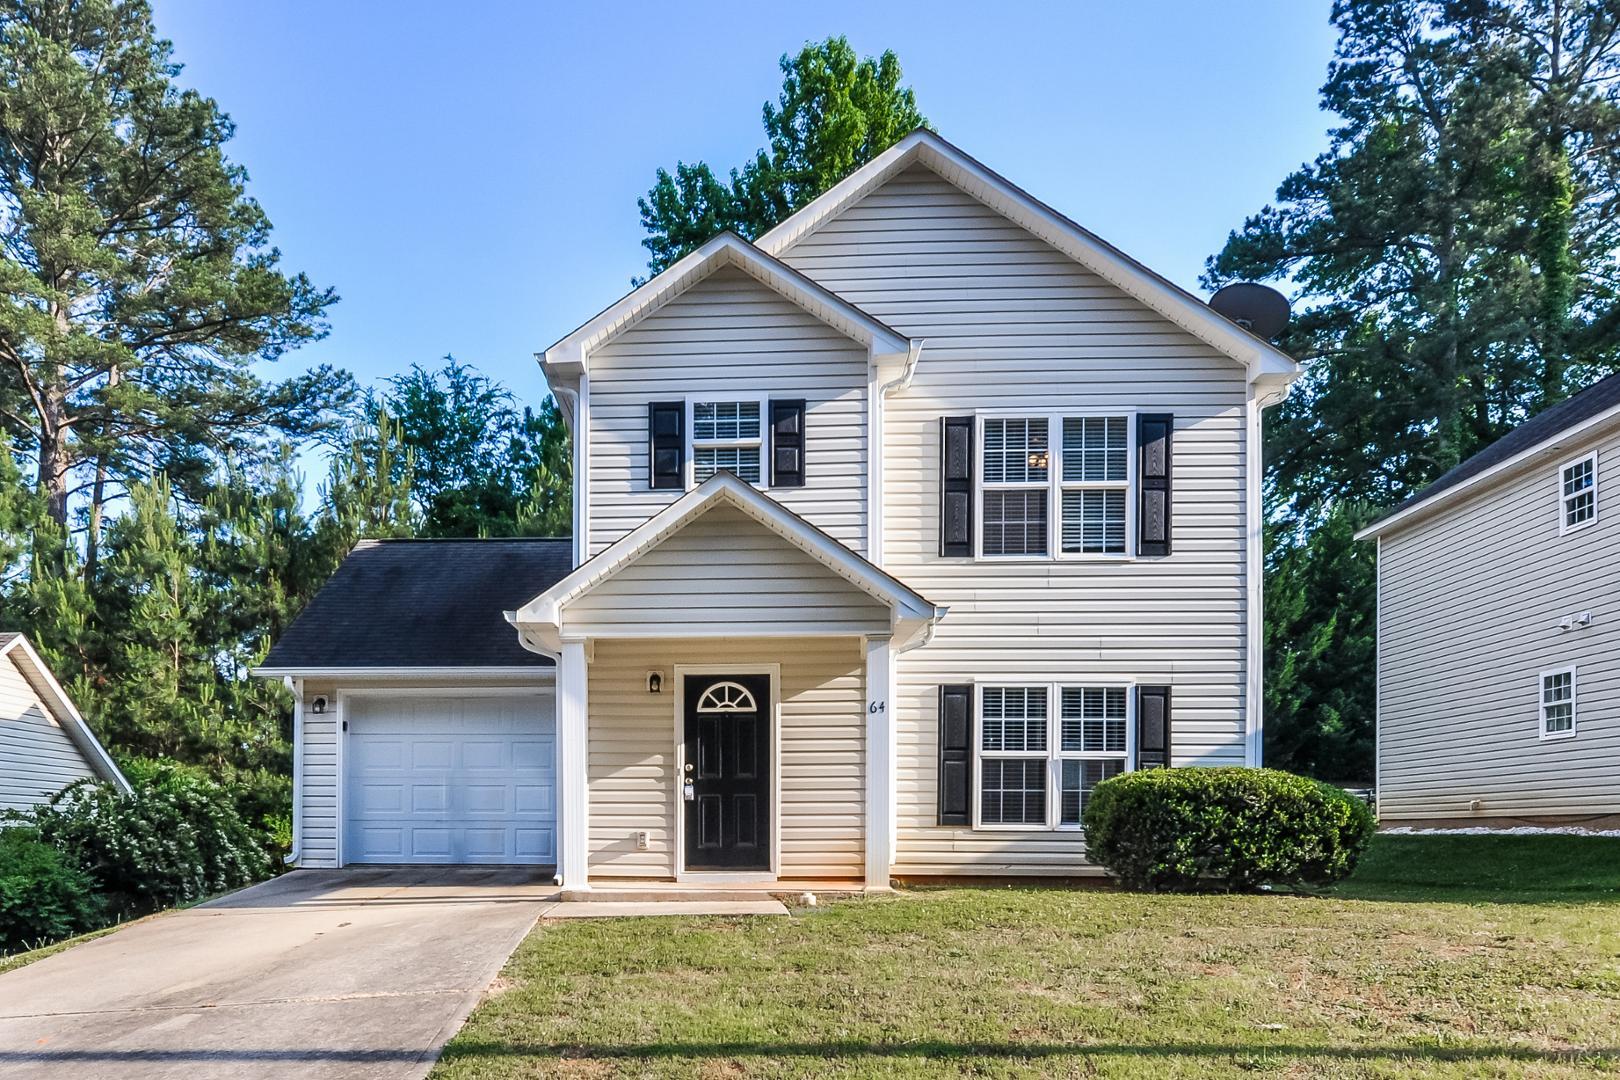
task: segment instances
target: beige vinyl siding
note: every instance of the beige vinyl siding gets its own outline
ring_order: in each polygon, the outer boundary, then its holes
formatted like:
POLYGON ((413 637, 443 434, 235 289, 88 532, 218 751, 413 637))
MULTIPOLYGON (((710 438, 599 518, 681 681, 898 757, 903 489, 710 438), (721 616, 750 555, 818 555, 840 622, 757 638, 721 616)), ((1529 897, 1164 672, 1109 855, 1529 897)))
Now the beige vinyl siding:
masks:
POLYGON ((805 879, 854 878, 862 874, 864 823, 864 658, 856 638, 749 639, 600 640, 589 667, 590 874, 594 878, 669 878, 675 873, 675 750, 680 702, 675 676, 676 665, 735 665, 740 672, 764 664, 780 664, 780 877, 805 879), (646 672, 662 670, 665 690, 656 696, 646 690, 646 672), (637 850, 636 832, 649 832, 649 850, 637 850))
POLYGON ((0 657, 0 810, 24 810, 44 802, 77 780, 96 777, 95 772, 76 743, 40 699, 39 694, 10 656, 0 657))
POLYGON ((1620 814, 1620 478, 1620 435, 1611 432, 1575 445, 1433 517, 1380 538, 1379 549, 1379 811, 1384 820, 1620 814), (1598 520, 1593 526, 1560 535, 1559 467, 1595 447, 1598 453, 1598 520), (1576 736, 1542 741, 1539 736, 1539 673, 1572 665, 1577 668, 1576 736), (1592 625, 1564 632, 1561 618, 1591 611, 1592 625))
POLYGON ((888 633, 891 623, 889 609, 733 506, 719 506, 709 510, 564 608, 563 624, 567 633, 609 636, 631 632, 641 636, 695 632, 710 636, 728 633, 778 634, 789 621, 795 631, 806 633, 888 633))
POLYGON ((452 698, 457 688, 510 686, 516 688, 549 685, 541 680, 488 679, 460 680, 453 677, 391 678, 357 680, 351 678, 339 683, 331 679, 306 679, 303 688, 303 774, 299 868, 330 868, 338 866, 340 741, 341 737, 338 697, 340 690, 347 693, 373 689, 439 689, 452 698), (327 698, 327 712, 318 715, 311 711, 311 702, 317 696, 327 698))
POLYGON ((885 568, 949 611, 931 644, 898 658, 899 814, 897 873, 1070 873, 1082 864, 1083 838, 1076 832, 1015 832, 937 826, 937 688, 941 683, 1024 679, 1075 683, 1168 683, 1174 687, 1174 760, 1177 765, 1243 764, 1245 757, 1245 372, 1238 365, 921 166, 907 170, 786 250, 783 260, 907 336, 927 339, 914 383, 885 401, 885 568), (940 417, 1009 408, 1054 413, 1067 409, 1175 413, 1173 555, 1127 562, 948 560, 938 558, 940 417))
MULTIPOLYGON (((681 494, 680 490, 648 490, 648 403, 682 399, 689 395, 806 400, 806 485, 769 490, 772 497, 855 550, 865 553, 868 350, 734 267, 724 267, 639 321, 593 352, 589 384, 589 554, 593 554, 637 526, 681 494)), ((763 483, 769 483, 768 460, 762 453, 763 483)))

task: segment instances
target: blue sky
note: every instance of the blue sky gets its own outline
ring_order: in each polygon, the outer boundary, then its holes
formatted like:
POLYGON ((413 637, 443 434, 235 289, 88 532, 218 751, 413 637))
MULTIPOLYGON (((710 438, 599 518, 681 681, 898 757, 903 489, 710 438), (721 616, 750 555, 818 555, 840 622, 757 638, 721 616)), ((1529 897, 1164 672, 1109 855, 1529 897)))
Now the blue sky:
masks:
POLYGON ((450 352, 502 380, 525 402, 545 394, 533 354, 622 294, 645 263, 636 203, 659 167, 697 158, 728 169, 761 145, 760 105, 780 89, 777 57, 807 41, 844 33, 863 55, 893 48, 934 127, 970 154, 1177 282, 1194 289, 1204 260, 1246 216, 1270 199, 1283 175, 1325 148, 1328 122, 1316 98, 1333 48, 1327 0, 1076 0, 1065 4, 901 3, 711 4, 614 2, 573 5, 510 2, 451 5, 419 2, 155 0, 157 26, 186 68, 181 80, 215 98, 239 125, 229 153, 251 172, 250 192, 268 209, 285 264, 340 292, 330 337, 283 360, 290 367, 323 361, 347 368, 366 384, 450 352))

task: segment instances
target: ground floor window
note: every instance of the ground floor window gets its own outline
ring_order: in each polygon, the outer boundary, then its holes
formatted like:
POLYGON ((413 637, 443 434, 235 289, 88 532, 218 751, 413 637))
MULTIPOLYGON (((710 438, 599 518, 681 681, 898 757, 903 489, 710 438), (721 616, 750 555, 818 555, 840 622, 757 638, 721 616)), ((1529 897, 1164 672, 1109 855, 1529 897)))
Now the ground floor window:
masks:
POLYGON ((1086 803, 1098 783, 1127 769, 1131 740, 1131 695, 1124 685, 1012 684, 979 687, 977 822, 980 826, 1037 829, 1080 827, 1086 803))
POLYGON ((1540 673, 1540 734, 1543 739, 1572 737, 1575 733, 1575 698, 1576 692, 1575 669, 1572 667, 1540 673))

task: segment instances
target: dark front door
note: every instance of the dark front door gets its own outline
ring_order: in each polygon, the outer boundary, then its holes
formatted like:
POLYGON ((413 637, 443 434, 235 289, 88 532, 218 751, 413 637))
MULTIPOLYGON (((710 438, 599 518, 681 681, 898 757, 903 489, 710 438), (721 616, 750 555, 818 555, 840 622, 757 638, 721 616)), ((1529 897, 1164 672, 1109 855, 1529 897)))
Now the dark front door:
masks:
POLYGON ((685 740, 681 797, 684 801, 685 837, 685 867, 689 870, 769 870, 771 861, 771 725, 770 678, 764 675, 687 675, 684 680, 685 740))

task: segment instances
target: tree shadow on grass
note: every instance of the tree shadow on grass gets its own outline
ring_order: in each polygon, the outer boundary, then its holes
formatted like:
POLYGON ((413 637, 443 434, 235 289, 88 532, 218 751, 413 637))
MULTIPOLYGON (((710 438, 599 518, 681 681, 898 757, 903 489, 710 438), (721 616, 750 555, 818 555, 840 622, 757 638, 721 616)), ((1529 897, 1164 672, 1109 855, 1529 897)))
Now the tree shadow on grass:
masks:
POLYGON ((623 1060, 735 1058, 915 1058, 949 1060, 996 1058, 1023 1060, 1099 1057, 1129 1058, 1192 1057, 1226 1059, 1236 1057, 1324 1058, 1344 1061, 1401 1060, 1461 1063, 1500 1061, 1583 1064, 1620 1063, 1620 1047, 1555 1050, 1496 1045, 1446 1047, 1417 1045, 1373 1046, 1191 1043, 1127 1044, 1120 1043, 1066 1044, 924 1040, 899 1043, 883 1043, 854 1040, 819 1042, 673 1042, 634 1044, 530 1044, 473 1040, 460 1040, 445 1051, 444 1061, 484 1057, 518 1057, 623 1060))

